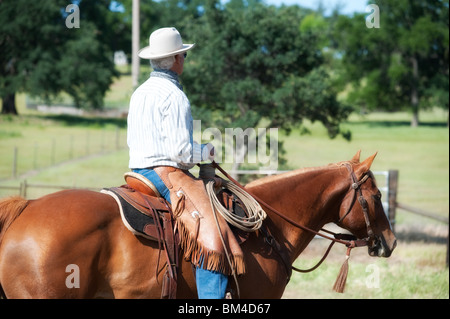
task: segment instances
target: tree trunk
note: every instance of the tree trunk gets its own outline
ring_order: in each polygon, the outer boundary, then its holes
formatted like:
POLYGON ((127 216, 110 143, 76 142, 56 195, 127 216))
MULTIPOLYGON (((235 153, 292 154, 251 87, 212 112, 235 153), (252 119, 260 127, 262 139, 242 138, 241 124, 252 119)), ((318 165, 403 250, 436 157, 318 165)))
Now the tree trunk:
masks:
POLYGON ((413 113, 411 121, 411 127, 418 127, 419 123, 419 119, 418 110, 414 110, 413 113))
POLYGON ((418 63, 417 59, 414 55, 411 59, 413 71, 412 88, 411 93, 412 117, 411 123, 411 127, 417 127, 419 124, 419 106, 418 85, 419 78, 418 69, 418 63))
POLYGON ((2 100, 2 109, 1 114, 9 114, 18 115, 15 102, 15 93, 11 93, 13 94, 8 94, 3 97, 2 100))

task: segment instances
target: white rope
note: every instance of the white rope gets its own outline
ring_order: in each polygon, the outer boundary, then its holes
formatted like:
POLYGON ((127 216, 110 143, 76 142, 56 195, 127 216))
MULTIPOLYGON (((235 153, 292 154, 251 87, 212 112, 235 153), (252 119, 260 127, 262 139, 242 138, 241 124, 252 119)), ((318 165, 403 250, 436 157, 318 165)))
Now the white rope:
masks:
POLYGON ((220 178, 220 183, 222 187, 230 191, 242 201, 246 209, 247 217, 242 217, 232 213, 225 208, 218 199, 216 193, 215 186, 218 179, 215 175, 215 168, 210 164, 201 164, 199 177, 204 180, 206 190, 208 194, 215 221, 226 256, 228 262, 236 285, 238 299, 240 296, 240 290, 235 269, 234 268, 221 231, 217 216, 216 211, 220 213, 225 220, 232 225, 242 230, 249 232, 253 232, 259 229, 262 225, 263 220, 266 218, 266 214, 257 201, 254 199, 246 192, 230 181, 220 178))
MULTIPOLYGON (((222 216, 228 223, 246 232, 253 232, 259 229, 267 215, 256 200, 248 193, 230 181, 222 179, 222 187, 229 190, 233 194, 241 200, 246 209, 247 216, 240 216, 231 212, 223 206, 216 196, 215 187, 215 179, 210 179, 206 181, 206 190, 211 200, 213 206, 222 216)), ((214 176, 214 168, 206 165, 202 165, 200 175, 207 178, 213 176, 214 176)))

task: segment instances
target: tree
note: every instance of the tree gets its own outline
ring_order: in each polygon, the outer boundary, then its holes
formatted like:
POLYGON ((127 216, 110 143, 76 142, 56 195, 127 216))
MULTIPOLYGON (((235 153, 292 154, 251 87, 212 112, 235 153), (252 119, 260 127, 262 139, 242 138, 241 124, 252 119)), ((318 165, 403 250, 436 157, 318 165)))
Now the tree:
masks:
MULTIPOLYGON (((300 32, 299 25, 306 13, 296 6, 282 7, 267 6, 256 1, 247 1, 233 0, 222 6, 216 1, 207 1, 204 15, 194 21, 186 21, 186 34, 191 41, 198 42, 192 53, 188 55, 185 65, 186 70, 183 74, 183 81, 196 114, 207 122, 209 117, 217 128, 248 128, 260 126, 271 128, 280 128, 288 132, 295 127, 299 127, 304 119, 323 122, 331 138, 341 134, 350 139, 349 133, 340 131, 339 123, 348 116, 350 109, 336 101, 336 92, 332 87, 327 73, 322 66, 323 58, 319 42, 319 35, 311 31, 300 32)), ((245 145, 236 145, 238 154, 246 154, 245 145)), ((234 170, 242 163, 242 158, 235 160, 234 170)))
POLYGON ((376 109, 393 110, 405 107, 411 111, 412 115, 411 125, 416 127, 419 123, 419 109, 438 105, 448 110, 448 84, 449 69, 448 60, 449 41, 448 36, 448 0, 432 0, 422 1, 400 0, 380 0, 376 2, 379 7, 380 21, 380 27, 368 29, 365 25, 365 16, 358 14, 352 17, 340 16, 334 30, 338 48, 342 57, 345 72, 343 82, 350 81, 355 88, 349 96, 349 102, 353 103, 367 109, 376 109))
MULTIPOLYGON (((3 104, 2 113, 18 114, 15 103, 15 94, 22 91, 49 100, 64 90, 73 97, 76 106, 98 108, 103 105, 103 97, 112 82, 112 78, 116 74, 113 61, 113 47, 105 40, 113 38, 111 34, 105 35, 114 24, 109 18, 104 18, 105 23, 99 26, 94 22, 82 17, 89 16, 89 12, 98 11, 100 7, 104 9, 103 13, 107 13, 111 1, 79 1, 81 14, 80 28, 67 28, 66 21, 70 13, 65 11, 70 2, 62 0, 46 0, 38 1, 16 0, 2 0, 0 4, 0 94, 3 104)), ((94 15, 93 20, 99 18, 94 15)))

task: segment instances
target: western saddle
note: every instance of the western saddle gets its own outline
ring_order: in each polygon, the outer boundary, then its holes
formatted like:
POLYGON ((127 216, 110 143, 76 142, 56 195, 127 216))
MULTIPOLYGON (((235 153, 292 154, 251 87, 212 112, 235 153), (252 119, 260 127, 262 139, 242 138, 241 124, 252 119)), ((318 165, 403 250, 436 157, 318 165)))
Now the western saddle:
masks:
POLYGON ((158 242, 160 251, 164 249, 167 265, 166 271, 163 278, 161 298, 175 299, 176 295, 177 279, 177 274, 179 251, 179 237, 177 233, 174 229, 174 221, 170 205, 160 195, 157 189, 148 179, 141 175, 133 172, 126 172, 124 176, 126 184, 119 187, 105 188, 101 192, 112 196, 118 204, 122 220, 125 226, 134 234, 158 242))
MULTIPOLYGON (((119 207, 121 217, 124 224, 133 234, 158 242, 160 251, 164 250, 167 265, 162 284, 161 298, 165 298, 172 299, 176 298, 177 284, 177 274, 180 252, 180 236, 178 227, 175 227, 175 221, 171 206, 160 194, 152 182, 142 175, 134 172, 128 172, 124 174, 126 184, 119 187, 104 188, 101 192, 112 196, 116 201, 119 207)), ((232 213, 242 215, 246 210, 242 202, 236 196, 226 189, 222 189, 217 195, 217 197, 224 207, 232 213)), ((248 238, 249 233, 234 227, 230 227, 238 244, 242 244, 248 238)))

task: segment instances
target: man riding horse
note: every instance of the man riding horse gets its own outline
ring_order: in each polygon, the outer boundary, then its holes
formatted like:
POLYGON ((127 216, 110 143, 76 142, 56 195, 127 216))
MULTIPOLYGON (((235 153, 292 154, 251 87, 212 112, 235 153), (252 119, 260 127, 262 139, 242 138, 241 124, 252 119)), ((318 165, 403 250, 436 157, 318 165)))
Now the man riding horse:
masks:
POLYGON ((140 50, 138 56, 144 59, 149 59, 153 70, 148 80, 136 89, 131 98, 129 108, 127 141, 129 148, 129 166, 133 172, 141 174, 152 182, 161 196, 171 203, 180 235, 181 247, 184 252, 184 257, 194 265, 198 296, 200 298, 224 298, 229 275, 234 271, 238 274, 244 273, 243 254, 227 223, 219 216, 220 236, 202 180, 197 179, 187 171, 201 161, 214 160, 214 147, 210 144, 199 144, 193 141, 193 120, 191 114, 190 103, 177 77, 182 74, 187 51, 193 48, 196 44, 183 44, 180 34, 174 27, 157 29, 150 36, 148 46, 140 50), (225 249, 231 251, 231 264, 227 261, 225 249), (225 242, 224 246, 221 240, 221 235, 225 242))

